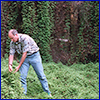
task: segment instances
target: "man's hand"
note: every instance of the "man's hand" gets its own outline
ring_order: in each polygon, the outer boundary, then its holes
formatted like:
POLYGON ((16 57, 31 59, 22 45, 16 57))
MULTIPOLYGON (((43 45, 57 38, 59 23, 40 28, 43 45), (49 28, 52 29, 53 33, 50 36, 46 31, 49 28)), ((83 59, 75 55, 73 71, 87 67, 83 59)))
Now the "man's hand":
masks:
POLYGON ((17 66, 15 69, 17 70, 13 73, 16 73, 19 69, 21 67, 17 66))
POLYGON ((11 65, 9 65, 9 72, 11 72, 13 70, 11 65))

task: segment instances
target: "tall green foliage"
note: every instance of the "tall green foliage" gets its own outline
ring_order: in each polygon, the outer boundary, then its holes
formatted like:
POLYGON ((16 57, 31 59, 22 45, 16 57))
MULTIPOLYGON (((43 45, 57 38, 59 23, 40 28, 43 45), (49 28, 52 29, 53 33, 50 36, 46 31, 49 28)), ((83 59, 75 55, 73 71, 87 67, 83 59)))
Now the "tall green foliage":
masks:
POLYGON ((75 62, 80 62, 87 63, 91 61, 98 61, 99 59, 99 2, 97 1, 83 1, 81 5, 81 3, 77 1, 71 6, 72 2, 62 2, 56 1, 58 2, 50 1, 2 1, 1 4, 1 49, 4 54, 6 53, 9 54, 9 46, 10 40, 8 37, 8 31, 13 28, 17 29, 19 31, 18 32, 30 35, 36 42, 40 48, 40 52, 42 56, 42 58, 44 62, 51 61, 52 59, 50 52, 51 52, 50 49, 51 41, 53 41, 52 37, 50 36, 54 36, 54 43, 52 47, 54 47, 52 53, 52 55, 57 56, 54 58, 56 62, 56 59, 65 63, 71 62, 69 63, 73 64, 75 62), (65 38, 69 40, 68 42, 60 41, 59 42, 59 38, 65 39, 65 38), (71 14, 74 16, 72 20, 71 15, 71 14), (54 54, 53 55, 54 51, 56 51, 56 54, 54 54), (74 24, 71 24, 73 20, 74 24), (58 39, 55 43, 56 38, 58 39), (73 14, 71 12, 72 9, 73 14), (56 7, 55 5, 56 2, 56 7), (72 8, 74 7, 75 9, 72 8))
MULTIPOLYGON (((8 24, 7 22, 8 31, 10 31, 8 30, 12 29, 16 28, 17 29, 16 27, 18 15, 18 6, 17 2, 13 1, 9 2, 7 3, 9 3, 8 12, 8 24)), ((8 33, 7 31, 6 35, 7 33, 7 37, 6 40, 7 38, 6 44, 7 48, 6 46, 6 52, 9 53, 9 49, 10 45, 9 47, 10 41, 10 39, 8 37, 8 33)))
MULTIPOLYGON (((73 42, 72 40, 71 43, 71 59, 69 59, 71 63, 77 62, 88 63, 91 61, 94 62, 99 60, 99 5, 98 1, 83 1, 85 2, 75 9, 79 9, 78 12, 79 13, 78 16, 78 29, 76 37, 77 41, 74 43, 77 45, 76 48, 75 47, 74 49, 73 42), (75 48, 77 50, 74 52, 75 48)), ((70 38, 73 40, 74 38, 72 37, 74 33, 71 33, 72 36, 70 38)))
POLYGON ((98 52, 99 54, 99 5, 98 1, 96 1, 92 2, 94 1, 88 2, 87 1, 84 3, 84 7, 83 5, 84 10, 80 10, 82 11, 81 14, 80 22, 81 22, 78 35, 79 39, 79 55, 81 59, 81 61, 85 63, 90 61, 94 61, 99 59, 98 56, 99 58, 98 52), (83 14, 83 18, 82 16, 83 14))
POLYGON ((94 54, 96 59, 97 57, 99 60, 99 1, 91 2, 93 1, 90 2, 91 6, 90 11, 91 15, 89 16, 87 17, 89 17, 90 25, 90 31, 92 34, 90 38, 90 40, 92 45, 91 52, 93 56, 94 54))
POLYGON ((2 12, 1 16, 2 16, 1 24, 2 28, 1 27, 2 37, 4 38, 2 38, 5 42, 5 46, 1 48, 3 48, 7 54, 8 52, 9 54, 9 47, 10 39, 8 37, 8 31, 13 28, 16 28, 16 24, 18 15, 17 2, 12 1, 8 2, 10 1, 3 2, 2 0, 2 12))
POLYGON ((22 8, 21 12, 22 16, 22 27, 23 31, 21 31, 25 34, 31 35, 31 37, 34 31, 35 17, 34 18, 35 14, 35 8, 34 10, 35 6, 34 8, 34 2, 30 1, 22 1, 22 5, 21 3, 22 8))
POLYGON ((5 6, 7 6, 7 3, 3 2, 1 2, 1 33, 2 31, 1 38, 2 36, 1 41, 1 52, 3 53, 7 51, 3 48, 7 47, 5 46, 6 42, 7 35, 6 37, 7 27, 8 20, 7 13, 7 9, 9 9, 5 6))
POLYGON ((41 1, 43 2, 39 1, 37 2, 27 1, 23 1, 22 4, 22 12, 21 10, 22 15, 22 19, 23 23, 22 25, 23 33, 30 35, 36 42, 40 48, 40 53, 41 51, 43 61, 49 61, 51 60, 50 51, 50 44, 49 46, 50 40, 50 36, 52 32, 51 30, 52 28, 53 23, 51 23, 51 17, 49 11, 53 12, 52 11, 52 8, 50 6, 50 3, 47 1, 41 1), (50 11, 49 8, 51 8, 50 11), (36 8, 35 6, 36 4, 36 8))
MULTIPOLYGON (((6 34, 8 34, 8 31, 13 28, 18 30, 19 33, 22 33, 30 35, 36 42, 40 48, 40 51, 42 55, 43 61, 51 61, 52 57, 51 59, 50 52, 50 37, 52 33, 53 22, 52 19, 53 13, 51 14, 49 13, 53 12, 52 8, 54 7, 51 5, 55 5, 51 2, 45 1, 34 1, 36 2, 30 1, 3 1, 4 4, 5 2, 3 9, 2 9, 3 11, 4 9, 3 14, 5 14, 4 10, 5 11, 8 13, 6 13, 8 17, 7 24, 6 22, 7 26, 8 29, 6 34), (8 5, 8 6, 5 5, 9 4, 8 5)), ((9 53, 9 48, 10 38, 9 40, 7 35, 6 39, 7 39, 6 43, 7 47, 5 47, 6 52, 9 53)), ((6 30, 3 25, 4 30, 6 30)), ((2 32, 3 34, 3 31, 2 32)))
POLYGON ((50 4, 49 1, 41 1, 43 2, 39 1, 38 2, 37 9, 38 7, 37 12, 37 26, 38 24, 37 28, 38 32, 37 30, 38 34, 37 32, 38 35, 39 45, 41 53, 43 56, 42 55, 43 60, 47 61, 50 60, 51 60, 50 49, 50 43, 51 37, 50 38, 51 34, 52 25, 50 21, 51 21, 50 17, 51 19, 50 15, 49 10, 50 5, 48 4, 50 4))

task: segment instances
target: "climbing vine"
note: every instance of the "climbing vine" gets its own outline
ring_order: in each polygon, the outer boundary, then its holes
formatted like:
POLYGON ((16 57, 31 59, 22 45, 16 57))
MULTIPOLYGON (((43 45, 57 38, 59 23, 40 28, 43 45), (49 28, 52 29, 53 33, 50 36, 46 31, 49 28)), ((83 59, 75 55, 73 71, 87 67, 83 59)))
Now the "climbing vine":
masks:
MULTIPOLYGON (((6 34, 5 32, 6 35, 5 40, 6 38, 6 44, 5 42, 6 47, 4 47, 5 51, 5 53, 9 54, 9 47, 10 39, 8 37, 8 31, 13 28, 13 29, 17 29, 18 32, 21 33, 27 34, 31 36, 36 42, 40 48, 40 53, 42 54, 42 58, 44 62, 47 61, 51 61, 52 59, 50 53, 50 43, 49 45, 51 38, 52 37, 50 37, 53 31, 52 32, 53 22, 52 18, 53 14, 53 10, 52 10, 54 5, 52 2, 46 1, 34 1, 36 2, 30 1, 3 1, 3 5, 4 4, 2 9, 3 11, 2 10, 2 15, 3 17, 6 11, 6 16, 8 19, 6 23, 7 29, 7 30, 4 28, 3 23, 2 26, 3 29, 6 30, 6 34), (8 7, 7 5, 8 3, 8 7), (52 12, 52 15, 51 13, 52 12)), ((2 39, 3 39, 3 32, 4 34, 3 30, 2 28, 2 39)), ((3 22, 4 19, 2 19, 2 22, 3 22)))
POLYGON ((9 56, 9 48, 10 40, 8 37, 8 31, 13 28, 18 30, 17 31, 20 33, 27 34, 31 36, 36 42, 38 45, 40 49, 41 56, 44 62, 53 61, 57 62, 61 61, 64 64, 68 63, 69 65, 75 63, 80 62, 84 63, 93 62, 99 61, 99 1, 48 1, 2 1, 1 4, 1 49, 2 55, 1 55, 3 58, 5 54, 9 56))

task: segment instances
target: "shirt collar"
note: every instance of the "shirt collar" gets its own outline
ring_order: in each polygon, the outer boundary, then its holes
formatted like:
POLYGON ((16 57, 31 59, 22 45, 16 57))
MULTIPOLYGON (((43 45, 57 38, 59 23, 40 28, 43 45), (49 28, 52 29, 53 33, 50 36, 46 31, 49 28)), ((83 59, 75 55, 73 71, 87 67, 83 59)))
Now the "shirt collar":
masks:
POLYGON ((22 35, 18 34, 19 38, 18 42, 20 43, 21 41, 21 36, 22 35))

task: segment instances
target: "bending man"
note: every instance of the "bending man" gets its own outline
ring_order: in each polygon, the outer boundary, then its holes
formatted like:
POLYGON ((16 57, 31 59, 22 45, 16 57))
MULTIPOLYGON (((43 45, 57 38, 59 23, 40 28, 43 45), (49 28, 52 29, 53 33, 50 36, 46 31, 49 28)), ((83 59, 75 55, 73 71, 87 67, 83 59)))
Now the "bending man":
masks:
POLYGON ((27 85, 26 80, 28 72, 30 66, 31 64, 34 69, 38 77, 38 78, 40 81, 44 91, 48 93, 48 95, 52 96, 51 95, 51 93, 49 89, 47 80, 45 75, 43 71, 43 68, 41 58, 39 51, 39 48, 34 40, 29 36, 25 34, 20 34, 16 31, 18 30, 12 29, 8 32, 8 37, 11 39, 10 46, 9 64, 9 72, 13 71, 12 70, 12 66, 14 55, 16 51, 20 54, 22 54, 22 56, 19 64, 16 68, 16 72, 15 70, 16 73, 19 69, 21 77, 22 88, 23 87, 24 89, 24 94, 27 94, 27 85))

